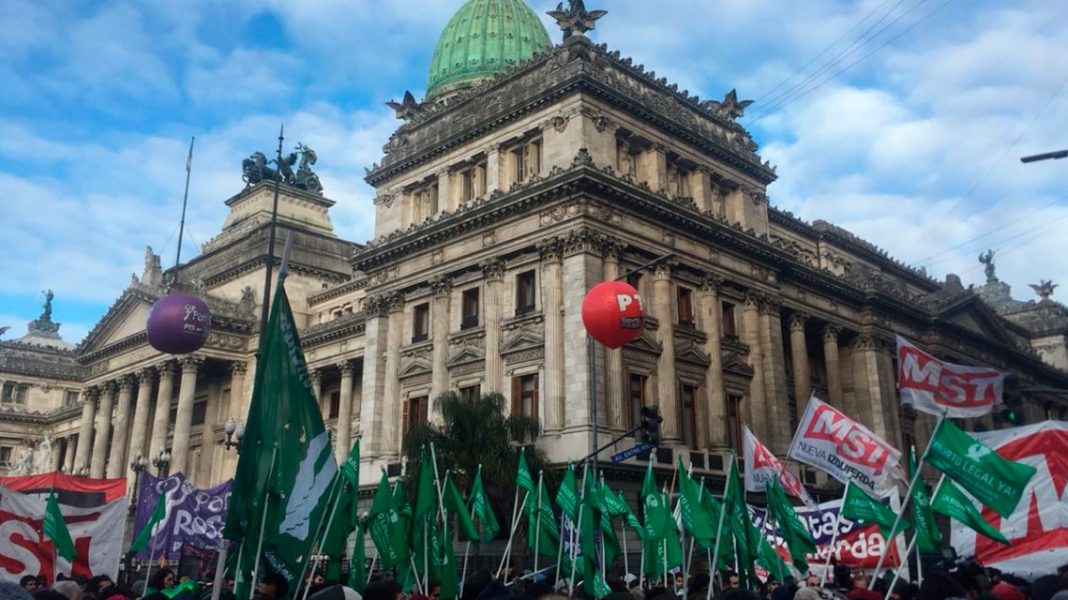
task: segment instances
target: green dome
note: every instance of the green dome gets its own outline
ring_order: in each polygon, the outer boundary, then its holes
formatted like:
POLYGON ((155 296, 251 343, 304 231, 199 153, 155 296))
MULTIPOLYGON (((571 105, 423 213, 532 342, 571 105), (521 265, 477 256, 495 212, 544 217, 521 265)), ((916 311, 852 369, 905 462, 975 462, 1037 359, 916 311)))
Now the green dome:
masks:
POLYGON ((552 45, 547 32, 535 13, 521 0, 468 0, 451 19, 440 36, 431 63, 427 94, 429 98, 472 85, 533 56, 536 51, 549 49, 552 45))

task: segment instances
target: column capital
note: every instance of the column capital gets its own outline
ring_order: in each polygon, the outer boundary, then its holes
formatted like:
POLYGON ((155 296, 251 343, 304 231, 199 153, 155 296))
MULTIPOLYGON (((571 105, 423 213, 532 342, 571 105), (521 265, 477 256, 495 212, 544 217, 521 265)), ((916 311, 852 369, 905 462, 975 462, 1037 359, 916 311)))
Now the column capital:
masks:
POLYGON ((833 324, 827 324, 821 331, 821 336, 824 343, 828 343, 832 342, 837 343, 839 335, 840 335, 842 330, 841 326, 833 324))
POLYGON ((669 279, 674 271, 679 265, 679 261, 673 257, 657 264, 654 269, 654 275, 656 279, 669 279))
POLYGON ((714 273, 707 273, 702 276, 700 283, 700 287, 701 291, 715 295, 718 294, 719 288, 724 283, 724 278, 714 273))
POLYGON ((807 314, 799 312, 794 312, 790 315, 790 319, 789 323, 791 332, 796 331, 804 332, 806 323, 809 318, 807 314))
POLYGON ((398 313, 403 311, 405 300, 404 294, 401 292, 396 292, 389 295, 387 299, 389 313, 398 313))
POLYGON ((373 295, 366 298, 363 304, 363 311, 366 317, 384 317, 388 315, 390 305, 388 296, 384 295, 373 295))
POLYGON ((118 387, 120 391, 124 392, 128 392, 132 390, 134 383, 135 376, 131 374, 121 376, 118 380, 118 387))
POLYGON ((196 373, 199 368, 205 361, 204 357, 195 355, 188 355, 179 359, 179 362, 181 369, 183 375, 190 372, 196 373))
POLYGON ((309 376, 313 384, 317 385, 321 383, 323 371, 321 368, 309 368, 309 376))
POLYGON ((430 279, 428 282, 435 298, 444 297, 448 295, 452 288, 452 279, 446 276, 440 276, 430 279))
POLYGON ((337 363, 337 367, 339 370, 342 376, 348 376, 353 374, 354 370, 354 366, 351 361, 345 360, 337 363))
POLYGON ((781 301, 779 298, 769 295, 762 295, 759 310, 762 315, 768 315, 777 316, 781 315, 781 301))
POLYGON ((561 263, 563 254, 563 243, 561 239, 557 237, 553 237, 537 243, 536 246, 540 254, 542 261, 549 263, 561 263))
POLYGON ((149 383, 150 384, 154 381, 157 375, 156 369, 152 367, 146 367, 137 371, 136 375, 135 375, 141 384, 149 383))
POLYGON ((623 251, 627 245, 621 240, 613 236, 602 236, 597 244, 605 261, 614 261, 618 262, 623 251))
POLYGON ((230 363, 229 368, 230 372, 232 376, 244 376, 247 372, 247 362, 238 360, 230 363))
POLYGON ((109 380, 101 383, 101 389, 103 393, 112 396, 116 395, 118 391, 118 380, 109 380))
POLYGON ((155 366, 157 372, 161 380, 170 379, 174 376, 176 368, 176 362, 173 360, 166 360, 155 366))
POLYGON ((753 291, 749 291, 744 295, 743 305, 745 310, 759 310, 762 300, 762 296, 758 293, 753 291))
POLYGON ((99 386, 93 385, 95 386, 89 386, 83 389, 83 398, 85 402, 94 402, 100 397, 101 391, 99 386))
POLYGON ((483 277, 488 281, 499 281, 503 280, 505 268, 505 264, 503 260, 497 257, 494 257, 484 262, 479 265, 483 273, 483 277))
POLYGON ((860 350, 878 350, 880 343, 876 336, 870 332, 860 332, 853 340, 851 346, 853 349, 860 350))

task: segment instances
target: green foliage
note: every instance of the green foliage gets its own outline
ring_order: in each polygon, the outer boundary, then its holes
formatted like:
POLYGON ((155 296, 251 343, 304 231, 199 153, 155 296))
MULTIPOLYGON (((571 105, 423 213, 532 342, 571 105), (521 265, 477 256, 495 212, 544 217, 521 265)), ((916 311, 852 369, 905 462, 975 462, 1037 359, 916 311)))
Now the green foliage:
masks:
MULTIPOLYGON (((466 496, 469 492, 480 464, 486 493, 506 536, 516 489, 516 474, 519 458, 520 441, 534 440, 541 430, 537 420, 521 415, 505 415, 505 398, 499 394, 484 394, 472 401, 464 400, 450 391, 435 398, 434 406, 441 416, 441 423, 430 423, 410 429, 403 442, 404 452, 408 459, 407 487, 413 487, 419 459, 424 450, 429 455, 431 443, 435 450, 440 477, 444 480, 445 470, 449 470, 454 481, 466 496)), ((526 446, 526 457, 531 473, 535 474, 547 465, 544 453, 532 446, 526 446)))

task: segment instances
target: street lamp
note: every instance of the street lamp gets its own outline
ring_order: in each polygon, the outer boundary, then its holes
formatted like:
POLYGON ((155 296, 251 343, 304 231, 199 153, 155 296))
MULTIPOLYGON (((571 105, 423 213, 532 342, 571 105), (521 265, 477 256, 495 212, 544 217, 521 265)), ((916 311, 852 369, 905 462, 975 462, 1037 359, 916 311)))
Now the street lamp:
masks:
POLYGON ((224 424, 224 430, 226 437, 224 444, 225 450, 236 449, 240 454, 240 445, 245 433, 245 428, 243 423, 237 423, 232 416, 227 418, 224 424))
POLYGON ((1021 163, 1028 163, 1046 160, 1051 160, 1068 158, 1068 149, 1064 150, 1049 152, 1033 155, 1021 157, 1021 163))
POLYGON ((140 478, 142 473, 148 464, 147 459, 139 452, 129 465, 135 476, 134 485, 132 491, 132 496, 129 508, 129 512, 132 516, 136 509, 140 478))
POLYGON ((153 466, 155 466, 157 470, 157 476, 164 477, 169 473, 168 470, 171 463, 172 456, 170 451, 167 449, 162 449, 152 461, 153 466))

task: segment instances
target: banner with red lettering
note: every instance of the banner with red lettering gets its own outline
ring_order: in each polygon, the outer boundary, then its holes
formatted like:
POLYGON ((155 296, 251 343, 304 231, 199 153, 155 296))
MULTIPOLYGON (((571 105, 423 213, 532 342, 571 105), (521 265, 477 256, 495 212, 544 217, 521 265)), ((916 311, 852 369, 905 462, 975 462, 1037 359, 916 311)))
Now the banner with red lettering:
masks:
POLYGON ((73 564, 60 557, 54 562, 53 543, 42 532, 46 501, 46 495, 22 493, 0 486, 0 578, 17 581, 21 576, 42 574, 50 581, 54 581, 57 572, 69 576, 83 575, 87 577, 104 574, 115 578, 117 574, 128 502, 125 498, 94 506, 77 506, 60 502, 60 508, 78 553, 73 564))
POLYGON ((959 556, 976 556, 983 565, 1024 576, 1036 576, 1051 573, 1057 566, 1068 563, 1068 421, 1045 421, 1040 423, 1009 429, 972 433, 974 437, 1007 459, 1033 465, 1038 471, 1026 486, 1022 500, 1007 519, 982 506, 982 517, 1010 540, 1010 546, 998 544, 953 520, 950 541, 959 556))
POLYGON ((801 500, 807 506, 812 507, 816 504, 797 476, 786 469, 782 462, 752 434, 747 426, 744 431, 743 455, 745 490, 752 492, 764 492, 768 481, 777 480, 786 492, 801 500))
POLYGON ((41 494, 45 495, 54 490, 60 503, 74 506, 89 507, 99 506, 126 496, 126 478, 100 479, 68 475, 54 470, 54 472, 35 475, 0 477, 0 486, 27 494, 41 494))
POLYGON ((1002 402, 1005 374, 990 368, 960 365, 942 361, 911 344, 897 335, 898 379, 901 401, 919 411, 941 416, 944 411, 948 417, 955 418, 979 417, 991 412, 994 405, 1002 402))
POLYGON ((820 469, 844 483, 851 481, 873 495, 882 497, 888 495, 893 489, 891 476, 903 478, 899 466, 901 452, 861 424, 853 420, 840 411, 812 395, 788 451, 788 457, 820 469))

